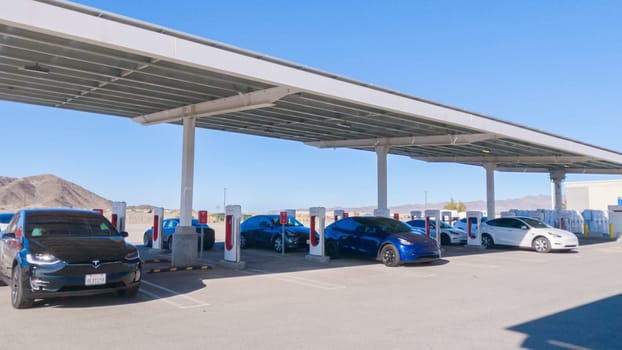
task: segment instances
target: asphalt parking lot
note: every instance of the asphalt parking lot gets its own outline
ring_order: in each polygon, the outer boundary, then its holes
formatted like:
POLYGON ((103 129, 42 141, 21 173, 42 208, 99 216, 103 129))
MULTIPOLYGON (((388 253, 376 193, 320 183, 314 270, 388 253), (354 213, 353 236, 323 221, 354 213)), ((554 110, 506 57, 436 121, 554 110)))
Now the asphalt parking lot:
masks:
MULTIPOLYGON (((221 244, 204 254, 202 262, 211 266, 206 270, 152 273, 145 273, 143 287, 136 299, 125 299, 110 295, 94 297, 55 299, 36 303, 33 309, 15 310, 10 306, 8 286, 0 287, 0 349, 36 348, 57 349, 107 349, 111 348, 158 349, 286 349, 413 349, 621 349, 622 345, 619 328, 622 323, 622 280, 619 275, 622 259, 622 242, 591 240, 583 243, 579 252, 543 254, 515 249, 497 249, 486 251, 461 247, 446 247, 443 260, 436 263, 389 268, 379 263, 352 259, 339 259, 323 264, 306 261, 303 252, 288 253, 284 256, 267 250, 255 249, 242 250, 242 260, 247 261, 247 269, 238 271, 220 267, 217 263, 223 257, 221 244)), ((144 257, 168 257, 152 250, 144 250, 144 257)), ((167 263, 148 263, 143 271, 160 266, 167 267, 167 263)))

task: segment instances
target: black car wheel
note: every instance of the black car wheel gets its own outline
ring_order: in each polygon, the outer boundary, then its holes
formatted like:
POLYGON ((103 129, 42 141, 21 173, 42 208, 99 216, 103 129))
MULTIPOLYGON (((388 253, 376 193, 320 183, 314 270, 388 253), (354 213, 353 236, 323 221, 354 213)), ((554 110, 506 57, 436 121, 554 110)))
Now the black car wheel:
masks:
POLYGON ((153 242, 152 241, 151 236, 147 233, 145 233, 143 237, 143 242, 144 246, 148 247, 152 247, 153 242))
POLYGON ((551 251, 551 245, 549 240, 545 237, 539 236, 534 239, 532 243, 532 247, 536 252, 543 253, 547 253, 551 251))
POLYGON ((449 245, 450 243, 450 239, 448 235, 446 234, 441 234, 441 244, 444 245, 449 245))
POLYGON ((494 241, 492 237, 489 234, 485 233, 482 235, 481 241, 482 239, 482 245, 485 249, 489 249, 494 247, 494 241))
POLYGON ((327 255, 332 259, 336 259, 340 257, 340 250, 338 246, 337 242, 333 241, 334 240, 330 240, 326 242, 326 255, 327 255))
POLYGON ((283 248, 283 242, 281 236, 276 236, 273 242, 273 247, 276 252, 281 253, 283 248))
POLYGON ((400 258, 399 253, 395 247, 391 244, 387 244, 382 248, 381 253, 381 260, 386 266, 393 267, 398 266, 400 263, 400 258))
POLYGON ((19 267, 14 267, 12 271, 11 286, 11 301, 14 308, 19 309, 28 308, 32 307, 33 303, 33 299, 27 296, 23 286, 22 275, 20 271, 19 267))

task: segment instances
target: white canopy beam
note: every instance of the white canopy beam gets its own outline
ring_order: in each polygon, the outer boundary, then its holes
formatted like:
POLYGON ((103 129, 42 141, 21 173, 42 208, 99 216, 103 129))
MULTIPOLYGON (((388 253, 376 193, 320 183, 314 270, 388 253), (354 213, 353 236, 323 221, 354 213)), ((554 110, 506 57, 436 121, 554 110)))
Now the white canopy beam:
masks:
POLYGON ((194 116, 197 118, 230 113, 274 106, 274 102, 288 95, 298 92, 297 90, 286 87, 280 86, 276 87, 255 91, 249 93, 236 95, 171 109, 131 118, 135 121, 143 125, 149 125, 172 122, 181 120, 186 115, 186 111, 190 109, 194 110, 194 116))
POLYGON ((445 157, 421 157, 413 156, 410 158, 428 162, 473 163, 483 164, 490 163, 535 163, 533 164, 544 163, 567 164, 573 163, 584 162, 594 160, 594 158, 585 156, 467 156, 445 157))
POLYGON ((487 133, 479 133, 475 134, 464 134, 444 135, 422 136, 395 137, 362 139, 323 141, 306 142, 305 144, 321 148, 349 148, 364 147, 393 146, 409 146, 413 145, 430 146, 438 146, 461 145, 484 141, 496 138, 496 135, 487 133))
MULTIPOLYGON (((613 175, 622 175, 622 169, 600 169, 564 167, 563 169, 566 174, 590 174, 613 175)), ((522 168, 516 167, 498 167, 494 170, 504 172, 516 172, 539 173, 549 173, 552 169, 544 167, 526 167, 522 168)))

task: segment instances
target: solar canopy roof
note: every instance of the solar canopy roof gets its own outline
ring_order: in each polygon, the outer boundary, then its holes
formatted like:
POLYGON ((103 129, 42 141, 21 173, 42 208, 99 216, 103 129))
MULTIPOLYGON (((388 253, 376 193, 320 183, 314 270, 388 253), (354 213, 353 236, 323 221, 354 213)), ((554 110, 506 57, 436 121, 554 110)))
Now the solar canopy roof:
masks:
POLYGON ((482 115, 428 101, 409 95, 384 89, 150 24, 70 3, 57 1, 3 1, 0 15, 0 99, 130 118, 146 125, 165 122, 181 124, 184 117, 197 116, 196 127, 298 141, 317 147, 345 147, 371 151, 380 146, 388 146, 390 153, 430 162, 452 162, 468 164, 496 164, 496 171, 525 171, 617 174, 622 173, 622 154, 617 152, 482 115))

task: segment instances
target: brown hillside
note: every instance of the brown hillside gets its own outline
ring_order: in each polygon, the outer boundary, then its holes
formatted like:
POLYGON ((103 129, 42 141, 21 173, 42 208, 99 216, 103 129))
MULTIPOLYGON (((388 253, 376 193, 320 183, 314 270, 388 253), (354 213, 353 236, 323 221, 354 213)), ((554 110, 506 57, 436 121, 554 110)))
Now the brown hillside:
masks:
POLYGON ((20 178, 0 177, 0 209, 11 210, 22 208, 51 207, 68 207, 88 209, 97 208, 109 209, 112 206, 110 201, 71 182, 65 180, 53 175, 45 174, 20 178))

